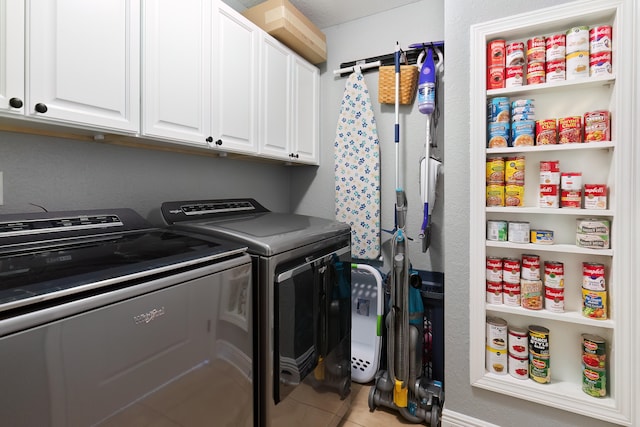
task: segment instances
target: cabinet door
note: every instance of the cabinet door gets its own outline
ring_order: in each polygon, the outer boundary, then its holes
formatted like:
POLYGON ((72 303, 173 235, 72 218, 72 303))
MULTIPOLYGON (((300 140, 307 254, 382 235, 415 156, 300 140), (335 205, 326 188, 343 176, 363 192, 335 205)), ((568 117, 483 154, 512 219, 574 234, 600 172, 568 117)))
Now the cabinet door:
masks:
POLYGON ((291 136, 291 65, 291 53, 278 42, 269 37, 265 37, 262 47, 262 60, 261 85, 262 89, 260 107, 260 154, 281 159, 289 159, 291 154, 290 142, 291 136))
POLYGON ((319 72, 317 68, 299 57, 295 56, 293 70, 293 127, 292 150, 297 161, 304 163, 315 164, 319 164, 318 154, 319 128, 318 124, 319 120, 319 72))
POLYGON ((214 147, 224 150, 246 153, 257 153, 258 74, 259 42, 259 29, 231 8, 221 2, 218 5, 218 12, 215 17, 213 41, 214 47, 212 119, 214 147))
POLYGON ((24 2, 20 0, 0 0, 0 112, 5 112, 22 115, 24 110, 24 2))
POLYGON ((29 23, 28 46, 28 59, 29 67, 27 76, 29 100, 26 107, 28 115, 79 125, 84 125, 129 132, 139 131, 140 11, 140 0, 119 0, 96 2, 89 2, 81 0, 31 0, 27 13, 29 23))
POLYGON ((169 139, 199 145, 206 145, 206 139, 210 134, 211 82, 211 2, 202 0, 184 0, 177 2, 170 0, 143 0, 143 37, 142 44, 143 56, 142 103, 143 113, 142 131, 144 135, 169 139))

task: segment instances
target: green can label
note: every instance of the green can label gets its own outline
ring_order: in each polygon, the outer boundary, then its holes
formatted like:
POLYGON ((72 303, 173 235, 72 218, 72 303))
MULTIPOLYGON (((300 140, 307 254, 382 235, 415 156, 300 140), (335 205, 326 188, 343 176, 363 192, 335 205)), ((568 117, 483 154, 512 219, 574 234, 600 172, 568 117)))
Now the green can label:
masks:
POLYGON ((606 396, 606 370, 602 369, 595 369, 583 366, 583 373, 582 390, 587 394, 594 397, 602 397, 606 396))
POLYGON ((529 358, 529 377, 533 380, 539 383, 549 383, 551 378, 550 375, 550 358, 546 357, 541 357, 530 353, 529 358))

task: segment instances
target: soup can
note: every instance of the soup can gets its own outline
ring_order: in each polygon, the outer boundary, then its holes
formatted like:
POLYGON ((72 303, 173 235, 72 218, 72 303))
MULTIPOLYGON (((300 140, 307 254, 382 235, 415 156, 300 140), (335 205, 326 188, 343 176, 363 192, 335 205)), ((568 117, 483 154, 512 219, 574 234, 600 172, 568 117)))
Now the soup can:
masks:
POLYGON ((524 186, 516 184, 507 184, 505 187, 505 206, 517 207, 518 206, 523 206, 524 196, 524 186))
POLYGON ((505 182, 508 184, 520 185, 524 185, 525 175, 525 156, 514 156, 512 157, 507 157, 504 162, 505 172, 505 182))
POLYGON ((505 66, 505 52, 506 40, 499 39, 488 42, 487 47, 487 66, 505 66))
POLYGON ((551 230, 541 230, 537 229, 535 230, 531 230, 531 235, 530 239, 531 243, 538 244, 554 244, 554 232, 551 230))
POLYGON ((558 140, 560 144, 567 143, 578 143, 582 142, 582 116, 571 116, 558 119, 558 140))
POLYGON ((543 60, 542 62, 532 62, 528 64, 527 69, 527 85, 531 85, 536 84, 545 83, 546 78, 545 64, 543 60))
POLYGON ((538 255, 528 254, 523 254, 521 264, 521 278, 529 281, 534 280, 540 280, 540 258, 538 255))
POLYGON ((603 110, 598 110, 585 113, 584 116, 584 138, 585 142, 602 141, 611 141, 610 130, 610 115, 609 111, 603 110))
POLYGON ((560 185, 560 172, 559 161, 556 160, 552 161, 540 161, 540 184, 549 184, 560 185))
POLYGON ((509 354, 518 357, 528 357, 528 333, 527 329, 523 328, 515 327, 508 327, 508 350, 509 354))
POLYGON ((487 240, 492 241, 507 241, 507 232, 508 230, 507 225, 507 221, 499 220, 487 220, 487 240))
POLYGON ((564 287, 554 288, 545 286, 545 309, 549 311, 559 313, 564 312, 564 306, 565 308, 564 299, 564 287))
POLYGON ((496 97, 490 99, 487 104, 487 115, 489 123, 500 122, 509 122, 510 118, 510 106, 508 97, 496 97))
POLYGON ((510 375, 517 379, 521 379, 525 380, 529 378, 529 373, 528 369, 529 365, 529 360, 528 356, 520 357, 510 354, 508 356, 508 370, 510 375))
POLYGON ((549 340, 550 334, 549 329, 541 326, 535 325, 530 325, 528 329, 529 343, 529 353, 534 354, 539 356, 548 357, 550 356, 550 344, 549 340))
POLYGON ((503 375, 507 374, 507 370, 508 358, 506 350, 501 350, 486 346, 486 367, 487 371, 494 374, 503 375))
POLYGON ((505 147, 510 146, 510 126, 509 122, 494 122, 488 124, 488 139, 487 148, 501 148, 505 147))
POLYGON ((558 60, 548 61, 545 66, 546 76, 546 82, 550 82, 563 81, 566 79, 566 62, 564 58, 558 60))
POLYGON ((591 262, 583 262, 582 267, 583 276, 582 284, 582 288, 589 290, 596 291, 606 291, 605 268, 604 264, 591 262))
POLYGON ((590 53, 611 52, 612 48, 612 27, 607 25, 597 26, 590 29, 589 34, 590 53))
POLYGON ((505 86, 506 88, 523 86, 524 82, 524 69, 522 65, 515 65, 513 66, 507 66, 505 72, 505 86))
POLYGON ((525 104, 527 105, 519 106, 512 106, 511 109, 513 115, 532 114, 532 116, 535 112, 535 106, 532 104, 525 104))
POLYGON ((506 59, 505 64, 507 67, 514 66, 520 66, 524 65, 525 61, 525 57, 524 42, 513 42, 506 44, 505 48, 506 52, 506 59))
POLYGON ((556 119, 546 119, 542 120, 536 120, 536 145, 540 145, 557 144, 557 133, 556 126, 557 124, 556 119))
POLYGON ((583 307, 582 312, 583 316, 592 319, 603 320, 607 319, 607 291, 594 291, 582 288, 583 307))
MULTIPOLYGON (((535 112, 531 111, 532 112, 521 113, 512 115, 512 124, 516 124, 514 122, 531 121, 535 121, 535 112)), ((512 126, 513 129, 513 125, 512 126)))
POLYGON ((487 80, 486 85, 488 90, 505 88, 505 65, 492 65, 487 68, 487 80))
POLYGON ((507 340, 508 328, 507 323, 504 319, 496 317, 488 316, 486 319, 486 332, 487 346, 493 349, 507 351, 507 340))
POLYGON ((546 356, 541 356, 530 352, 529 357, 529 378, 539 383, 543 384, 550 383, 551 379, 550 366, 550 357, 546 356))
POLYGON ((585 393, 593 397, 605 397, 607 393, 606 388, 606 369, 601 369, 589 367, 583 364, 582 389, 585 393))
POLYGON ((490 304, 502 304, 502 283, 498 282, 486 281, 486 302, 490 304))
POLYGON ((607 188, 606 184, 584 184, 584 209, 607 209, 607 188))
POLYGON ((486 203, 488 207, 504 206, 504 195, 505 185, 491 184, 486 186, 486 203))
POLYGON ((530 235, 530 226, 529 222, 521 221, 508 221, 508 241, 514 243, 519 243, 523 244, 525 243, 529 243, 530 235))
POLYGON ((577 26, 567 30, 565 34, 566 50, 567 55, 575 52, 584 51, 589 51, 589 26, 577 26))
POLYGON ((576 221, 576 233, 582 233, 587 234, 608 235, 610 232, 610 221, 606 219, 598 218, 578 218, 576 221))
POLYGON ((511 101, 511 107, 512 109, 520 107, 533 107, 534 105, 534 99, 519 99, 511 101))
POLYGON ((507 306, 516 307, 521 307, 521 290, 520 283, 513 283, 503 282, 503 304, 507 306))
POLYGON ((486 280, 493 282, 501 282, 503 279, 503 262, 502 258, 498 257, 494 257, 488 256, 486 259, 486 280))
POLYGON ((589 77, 589 54, 588 50, 586 51, 580 51, 574 52, 567 54, 566 59, 566 79, 570 80, 589 77))
POLYGON ((565 34, 556 34, 545 38, 545 43, 546 55, 545 57, 547 62, 559 60, 563 60, 564 61, 566 53, 566 38, 565 34))
POLYGON ((535 120, 520 120, 522 121, 513 122, 511 129, 512 141, 512 146, 533 146, 535 139, 535 120))
POLYGON ((495 183, 500 184, 505 182, 505 159, 501 157, 494 157, 486 159, 486 183, 495 183))
POLYGON ((583 248, 594 249, 609 249, 610 245, 609 234, 601 234, 585 233, 577 232, 576 235, 576 246, 583 248))
POLYGON ((561 189, 568 190, 573 190, 578 191, 582 190, 582 172, 561 172, 561 189))
POLYGON ((544 63, 546 54, 546 43, 544 37, 533 37, 527 40, 527 64, 538 63, 544 63))
POLYGON ((503 258, 503 282, 513 284, 520 284, 520 260, 516 258, 503 258))
POLYGON ((560 207, 562 208, 577 209, 581 208, 582 202, 582 190, 567 190, 561 189, 560 200, 560 207))
POLYGON ((530 310, 541 310, 543 307, 544 296, 543 291, 543 284, 541 280, 529 280, 521 279, 520 289, 521 287, 521 307, 530 310))
POLYGON ((562 262, 552 261, 544 261, 544 286, 554 288, 564 288, 564 265, 562 262))
POLYGON ((591 368, 604 369, 606 368, 606 343, 605 339, 597 335, 591 334, 582 334, 582 360, 584 365, 591 368))
POLYGON ((591 54, 589 60, 589 76, 592 77, 606 76, 612 74, 612 52, 600 52, 599 53, 591 54))
POLYGON ((539 189, 539 207, 544 208, 559 208, 559 196, 560 194, 559 185, 549 184, 540 184, 539 189))

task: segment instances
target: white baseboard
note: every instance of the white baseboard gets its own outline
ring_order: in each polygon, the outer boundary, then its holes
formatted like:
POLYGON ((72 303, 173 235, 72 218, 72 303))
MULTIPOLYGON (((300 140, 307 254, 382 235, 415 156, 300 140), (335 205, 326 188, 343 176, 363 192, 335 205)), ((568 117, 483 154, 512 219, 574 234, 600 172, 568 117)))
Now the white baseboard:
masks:
POLYGON ((500 427, 496 425, 479 419, 477 419, 464 414, 449 410, 448 411, 445 407, 442 412, 441 423, 441 427, 500 427))

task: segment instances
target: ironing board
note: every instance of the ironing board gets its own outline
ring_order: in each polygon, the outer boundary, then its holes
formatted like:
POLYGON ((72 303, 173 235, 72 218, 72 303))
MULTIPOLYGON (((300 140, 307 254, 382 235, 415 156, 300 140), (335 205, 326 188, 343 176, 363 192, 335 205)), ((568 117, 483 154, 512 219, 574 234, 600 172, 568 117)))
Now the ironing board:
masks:
POLYGON ((347 78, 338 120, 334 145, 335 171, 335 204, 336 220, 347 223, 351 226, 352 240, 352 257, 360 259, 377 259, 380 254, 380 188, 379 141, 370 96, 361 72, 357 70, 347 78))

